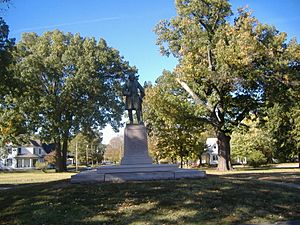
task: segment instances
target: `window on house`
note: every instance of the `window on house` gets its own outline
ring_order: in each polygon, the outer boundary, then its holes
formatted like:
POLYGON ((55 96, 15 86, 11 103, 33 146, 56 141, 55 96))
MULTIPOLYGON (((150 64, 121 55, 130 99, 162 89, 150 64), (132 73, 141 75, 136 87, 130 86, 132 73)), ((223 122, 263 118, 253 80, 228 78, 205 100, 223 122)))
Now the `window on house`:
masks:
POLYGON ((18 150, 18 154, 21 154, 21 148, 19 146, 18 150))
POLYGON ((21 159, 17 159, 17 167, 20 168, 22 167, 22 160, 21 159))
POLYGON ((41 149, 39 147, 39 153, 41 156, 41 149))
POLYGON ((30 167, 30 159, 24 159, 24 167, 30 167))
POLYGON ((8 150, 8 154, 11 154, 12 153, 12 149, 13 148, 9 147, 6 149, 8 150))
POLYGON ((8 166, 12 166, 12 159, 7 159, 6 165, 8 166))
POLYGON ((218 156, 217 155, 213 155, 212 159, 214 160, 218 160, 218 156))

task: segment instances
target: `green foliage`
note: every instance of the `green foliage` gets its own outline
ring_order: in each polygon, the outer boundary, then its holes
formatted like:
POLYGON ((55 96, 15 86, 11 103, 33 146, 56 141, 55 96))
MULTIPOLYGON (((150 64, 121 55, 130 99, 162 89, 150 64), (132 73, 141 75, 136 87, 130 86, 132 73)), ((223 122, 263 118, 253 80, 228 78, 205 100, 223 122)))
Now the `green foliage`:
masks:
POLYGON ((18 87, 18 83, 13 74, 11 70, 13 66, 13 59, 12 52, 14 48, 14 39, 9 38, 9 27, 5 22, 1 16, 0 19, 0 146, 3 146, 7 143, 12 142, 16 143, 21 143, 27 141, 25 136, 26 130, 24 127, 25 119, 17 107, 12 111, 12 101, 15 95, 19 94, 16 88, 18 87), (10 93, 10 97, 6 96, 10 93))
POLYGON ((0 146, 12 142, 15 144, 25 142, 28 135, 26 135, 25 122, 25 118, 19 113, 14 110, 13 110, 2 108, 0 111, 2 112, 0 115, 0 146))
POLYGON ((13 84, 11 83, 12 81, 12 76, 8 68, 9 66, 12 62, 12 57, 11 52, 13 48, 14 44, 14 39, 10 39, 9 36, 9 28, 7 24, 5 22, 1 16, 0 18, 0 102, 1 104, 3 100, 3 96, 8 90, 9 92, 10 88, 13 84))
POLYGON ((292 111, 292 116, 293 120, 292 121, 293 127, 291 131, 290 130, 290 134, 295 141, 296 145, 297 150, 298 148, 298 153, 299 155, 300 145, 300 108, 298 103, 297 107, 293 108, 292 111))
POLYGON ((267 159, 261 151, 256 150, 254 151, 253 151, 249 154, 247 158, 247 162, 250 166, 257 167, 258 167, 267 163, 267 159))
POLYGON ((46 171, 48 164, 48 162, 41 162, 37 161, 35 165, 35 168, 39 170, 42 170, 44 173, 46 171))
POLYGON ((80 131, 89 132, 90 130, 102 128, 106 123, 110 123, 115 130, 120 124, 123 111, 123 104, 121 94, 121 81, 129 74, 135 73, 136 69, 128 64, 115 48, 109 47, 103 39, 98 42, 93 38, 83 38, 79 34, 63 33, 57 30, 54 31, 47 32, 40 36, 34 33, 27 33, 23 34, 21 41, 18 43, 14 52, 14 57, 16 64, 13 71, 20 84, 19 91, 19 95, 12 98, 11 107, 20 112, 26 119, 26 127, 35 131, 39 130, 43 140, 56 143, 57 163, 57 167, 59 171, 66 170, 66 159, 68 146, 68 142, 72 136, 76 134, 80 131))
POLYGON ((233 132, 231 140, 232 159, 236 160, 238 158, 246 158, 248 164, 255 166, 268 162, 272 164, 274 156, 274 150, 276 146, 275 143, 276 141, 271 135, 265 128, 259 127, 259 120, 254 118, 254 116, 251 117, 253 118, 242 121, 248 126, 246 127, 241 127, 233 132), (254 164, 257 162, 257 165, 254 164))
POLYGON ((104 156, 104 160, 112 162, 120 162, 121 160, 124 143, 124 137, 122 136, 117 136, 115 137, 114 137, 110 140, 108 145, 105 146, 104 156))
POLYGON ((295 144, 295 148, 293 149, 293 153, 294 155, 298 155, 299 169, 300 167, 300 106, 298 101, 298 104, 292 109, 291 116, 293 118, 292 121, 292 129, 290 132, 290 134, 292 138, 293 139, 295 144))
POLYGON ((286 44, 286 34, 277 31, 274 27, 260 23, 257 19, 252 16, 250 11, 246 9, 239 9, 233 24, 229 22, 228 17, 232 14, 229 1, 225 0, 186 1, 176 0, 177 17, 162 21, 156 26, 155 31, 158 36, 157 43, 160 47, 163 55, 173 54, 180 61, 173 74, 174 78, 181 86, 181 91, 176 86, 176 94, 190 100, 184 102, 196 108, 195 117, 213 126, 218 138, 220 152, 219 161, 219 170, 230 169, 230 136, 233 131, 250 113, 257 112, 261 107, 292 96, 291 89, 299 90, 299 64, 299 45, 295 39, 286 44), (188 93, 189 97, 182 93, 183 89, 188 93))
POLYGON ((263 125, 265 128, 265 132, 267 133, 275 140, 274 145, 274 158, 279 160, 280 162, 284 162, 289 161, 292 157, 296 155, 297 147, 297 143, 292 134, 293 132, 293 121, 298 120, 296 118, 297 116, 292 112, 295 108, 290 105, 275 103, 272 108, 270 106, 265 113, 266 116, 263 125))
POLYGON ((195 117, 195 113, 197 113, 197 108, 190 104, 188 97, 180 88, 174 79, 174 77, 169 71, 164 71, 162 76, 157 79, 155 87, 150 85, 146 88, 146 97, 144 103, 144 115, 150 136, 151 149, 156 161, 166 158, 170 158, 172 161, 176 161, 176 158, 179 157, 182 164, 184 158, 198 157, 203 153, 205 141, 201 135, 203 123, 200 121, 190 119, 195 117))
POLYGON ((86 134, 80 133, 78 134, 71 140, 69 148, 70 151, 73 156, 76 157, 76 149, 77 147, 77 151, 78 163, 83 164, 89 165, 91 163, 97 162, 101 162, 103 158, 105 148, 103 144, 101 144, 102 138, 102 133, 96 132, 92 133, 94 134, 86 134))

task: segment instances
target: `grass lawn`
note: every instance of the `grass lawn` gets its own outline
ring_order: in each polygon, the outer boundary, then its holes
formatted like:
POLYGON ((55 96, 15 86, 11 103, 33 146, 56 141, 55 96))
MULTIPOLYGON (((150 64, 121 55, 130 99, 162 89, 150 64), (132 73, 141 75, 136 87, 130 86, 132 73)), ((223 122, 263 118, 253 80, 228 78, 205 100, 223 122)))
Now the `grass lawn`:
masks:
POLYGON ((24 184, 31 184, 48 182, 62 180, 68 179, 73 175, 76 173, 67 172, 65 173, 57 173, 56 174, 54 170, 47 170, 47 172, 46 173, 39 170, 29 170, 31 171, 27 171, 7 172, 0 172, 0 187, 6 186, 10 186, 24 184))
POLYGON ((220 172, 214 169, 208 169, 207 168, 206 173, 212 175, 219 175, 223 177, 223 178, 244 179, 255 179, 263 181, 269 181, 280 182, 296 184, 300 185, 300 168, 275 168, 271 167, 269 168, 239 168, 232 170, 234 171, 226 172, 220 172))
MULTIPOLYGON (((0 224, 30 224, 34 225, 48 224, 81 224, 85 225, 108 224, 217 224, 232 224, 269 222, 300 219, 300 189, 271 184, 260 180, 267 174, 274 176, 290 177, 289 173, 299 175, 300 169, 280 171, 264 171, 248 173, 247 171, 234 172, 220 175, 219 174, 209 175, 206 179, 192 180, 158 181, 142 182, 90 184, 70 184, 68 179, 35 184, 30 186, 24 186, 0 191, 0 224)), ((46 172, 45 176, 50 175, 46 172)))

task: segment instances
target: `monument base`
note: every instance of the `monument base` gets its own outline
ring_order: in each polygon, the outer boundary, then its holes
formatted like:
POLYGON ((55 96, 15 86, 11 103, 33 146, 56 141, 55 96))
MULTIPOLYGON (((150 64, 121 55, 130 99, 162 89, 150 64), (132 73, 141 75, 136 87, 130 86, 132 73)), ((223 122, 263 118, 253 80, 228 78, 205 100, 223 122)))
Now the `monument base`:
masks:
POLYGON ((82 183, 105 182, 122 182, 129 181, 152 180, 171 180, 185 178, 202 178, 206 176, 204 171, 185 169, 179 169, 177 164, 152 164, 152 160, 148 153, 147 138, 147 133, 144 125, 127 125, 124 134, 124 154, 121 161, 121 165, 115 166, 102 166, 94 170, 83 171, 71 177, 71 183, 82 183))
POLYGON ((123 165, 149 164, 152 164, 152 160, 148 153, 148 147, 147 134, 145 126, 143 125, 132 124, 132 125, 127 124, 124 131, 124 154, 121 160, 120 164, 123 165))
POLYGON ((102 166, 96 169, 84 171, 71 177, 71 183, 86 183, 109 182, 120 182, 133 181, 156 180, 170 180, 186 178, 192 178, 194 179, 199 178, 203 178, 206 176, 205 171, 194 170, 190 169, 181 169, 175 164, 140 164, 138 165, 131 165, 109 166, 102 166))

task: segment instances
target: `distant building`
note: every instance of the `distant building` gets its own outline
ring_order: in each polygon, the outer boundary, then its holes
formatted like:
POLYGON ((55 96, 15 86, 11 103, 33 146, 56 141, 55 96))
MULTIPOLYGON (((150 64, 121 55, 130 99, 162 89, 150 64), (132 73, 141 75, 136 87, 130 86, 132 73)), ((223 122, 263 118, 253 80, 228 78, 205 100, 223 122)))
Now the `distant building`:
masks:
POLYGON ((239 164, 243 165, 247 164, 247 157, 237 157, 233 159, 233 163, 235 164, 239 164))
POLYGON ((8 145, 6 149, 7 150, 7 154, 5 154, 6 156, 0 159, 0 169, 2 168, 15 169, 26 169, 35 168, 36 161, 37 162, 44 162, 44 157, 47 153, 46 152, 40 144, 33 140, 30 140, 28 144, 23 146, 18 146, 8 145))
POLYGON ((202 163, 212 165, 217 165, 218 163, 218 149, 217 138, 207 138, 206 142, 207 150, 206 152, 202 154, 202 163))
MULTIPOLYGON (((214 165, 218 165, 218 149, 217 138, 207 138, 206 143, 206 152, 202 154, 202 162, 203 164, 214 165)), ((247 158, 245 157, 238 157, 232 160, 233 165, 234 164, 240 164, 244 165, 247 164, 247 158)))

